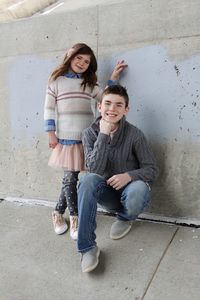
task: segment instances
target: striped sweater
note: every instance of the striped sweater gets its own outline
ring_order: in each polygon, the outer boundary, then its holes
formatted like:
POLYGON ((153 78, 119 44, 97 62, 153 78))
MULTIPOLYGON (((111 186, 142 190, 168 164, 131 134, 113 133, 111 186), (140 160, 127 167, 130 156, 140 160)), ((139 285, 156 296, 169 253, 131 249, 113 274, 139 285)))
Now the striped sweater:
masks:
POLYGON ((95 99, 99 100, 102 94, 102 90, 96 85, 92 91, 88 86, 84 91, 81 85, 83 79, 79 78, 68 78, 65 76, 59 76, 56 80, 50 83, 47 88, 44 109, 45 131, 56 131, 56 134, 59 139, 77 140, 81 140, 82 131, 90 125, 93 120, 93 116, 92 101, 95 105, 95 99))

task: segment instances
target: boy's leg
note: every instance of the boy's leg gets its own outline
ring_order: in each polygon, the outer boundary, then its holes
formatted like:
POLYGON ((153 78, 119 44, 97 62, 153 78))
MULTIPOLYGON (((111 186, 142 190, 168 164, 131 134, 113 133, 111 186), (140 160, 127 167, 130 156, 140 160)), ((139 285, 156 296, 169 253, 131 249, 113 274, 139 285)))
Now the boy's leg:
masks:
POLYGON ((78 233, 78 239, 77 246, 79 252, 83 253, 88 251, 96 246, 96 242, 95 241, 96 237, 95 233, 96 227, 96 222, 97 200, 97 190, 99 186, 105 180, 101 176, 91 173, 85 173, 80 179, 78 186, 78 192, 77 190, 78 198, 79 224, 78 233))
POLYGON ((83 272, 89 272, 96 268, 98 264, 100 251, 96 244, 96 236, 95 232, 96 228, 96 222, 97 202, 104 197, 105 200, 109 200, 110 188, 109 190, 104 178, 96 174, 88 173, 81 177, 80 182, 78 188, 78 201, 79 221, 78 236, 78 240, 77 244, 78 250, 82 255, 81 266, 83 272))
POLYGON ((139 181, 134 181, 127 185, 124 189, 121 194, 121 201, 122 207, 118 212, 118 219, 125 220, 135 220, 139 214, 143 212, 144 208, 148 205, 151 199, 150 194, 149 188, 145 182, 138 180, 139 181))
POLYGON ((87 173, 81 177, 80 182, 78 188, 78 204, 79 218, 78 241, 78 251, 84 253, 96 246, 96 237, 95 233, 96 227, 96 221, 97 203, 99 203, 107 209, 112 212, 116 212, 121 206, 120 201, 120 194, 112 188, 107 185, 105 179, 99 175, 92 173, 87 173))
POLYGON ((121 208, 117 213, 117 221, 113 223, 113 224, 110 231, 110 237, 113 239, 119 239, 123 237, 130 231, 132 223, 131 221, 136 219, 137 217, 144 209, 150 201, 150 194, 149 187, 142 181, 134 181, 127 185, 123 190, 121 194, 121 208))

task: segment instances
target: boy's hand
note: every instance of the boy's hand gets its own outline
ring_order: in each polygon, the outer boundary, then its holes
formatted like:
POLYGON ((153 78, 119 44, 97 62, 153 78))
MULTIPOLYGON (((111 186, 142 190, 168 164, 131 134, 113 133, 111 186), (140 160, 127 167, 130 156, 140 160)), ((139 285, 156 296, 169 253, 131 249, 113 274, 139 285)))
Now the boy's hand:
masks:
POLYGON ((49 142, 49 148, 53 148, 54 149, 58 143, 58 139, 54 131, 50 131, 48 132, 49 142))
POLYGON ((112 124, 108 122, 102 118, 100 121, 100 132, 105 134, 109 135, 112 129, 112 124))
POLYGON ((115 81, 119 80, 120 75, 121 73, 128 65, 124 63, 124 60, 120 60, 122 61, 118 61, 111 75, 110 79, 115 81))
POLYGON ((116 190, 118 190, 122 188, 128 184, 128 183, 132 181, 132 179, 128 173, 124 173, 120 174, 117 174, 111 177, 107 180, 107 184, 111 186, 116 190))

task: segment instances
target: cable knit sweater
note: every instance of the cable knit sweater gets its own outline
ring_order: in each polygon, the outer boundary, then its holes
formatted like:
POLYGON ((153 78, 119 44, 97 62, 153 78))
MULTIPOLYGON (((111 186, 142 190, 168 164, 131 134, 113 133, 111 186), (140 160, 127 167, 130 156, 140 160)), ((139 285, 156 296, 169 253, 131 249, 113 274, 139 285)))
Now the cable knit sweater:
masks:
POLYGON ((91 101, 95 99, 99 100, 102 94, 102 90, 96 85, 93 90, 87 86, 84 91, 81 85, 83 79, 79 78, 68 78, 65 76, 59 76, 56 80, 50 83, 47 88, 44 109, 45 131, 56 131, 56 134, 59 139, 77 140, 81 140, 82 131, 90 125, 93 120, 93 113, 92 108, 91 101))
POLYGON ((119 127, 115 133, 114 132, 112 139, 109 135, 99 132, 99 122, 101 118, 100 116, 90 127, 84 130, 83 135, 83 143, 86 161, 86 164, 90 172, 98 174, 107 179, 114 175, 127 172, 133 180, 141 180, 147 183, 151 187, 154 180, 158 173, 158 168, 157 168, 154 156, 142 131, 133 125, 126 121, 125 116, 120 120, 119 127))

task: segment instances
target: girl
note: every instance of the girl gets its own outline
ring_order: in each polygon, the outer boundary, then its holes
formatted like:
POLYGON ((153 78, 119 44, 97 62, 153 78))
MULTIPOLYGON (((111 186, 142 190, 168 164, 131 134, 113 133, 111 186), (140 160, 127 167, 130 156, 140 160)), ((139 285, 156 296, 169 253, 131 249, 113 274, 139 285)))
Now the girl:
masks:
MULTIPOLYGON (((84 156, 81 138, 82 131, 89 126, 93 119, 92 107, 91 106, 92 99, 100 99, 103 91, 98 87, 96 74, 97 68, 97 62, 94 53, 90 47, 82 43, 78 43, 71 48, 65 56, 61 65, 53 71, 49 79, 46 95, 44 111, 45 129, 48 133, 49 143, 49 147, 53 149, 52 153, 49 160, 49 165, 53 167, 64 169, 64 174, 60 196, 57 204, 52 214, 54 229, 56 234, 61 234, 67 231, 68 227, 63 215, 68 206, 70 218, 70 235, 73 240, 77 239, 78 218, 77 199, 77 192, 76 188, 78 179, 79 172, 84 170, 84 156)), ((113 84, 119 79, 119 75, 127 65, 121 60, 115 67, 108 84, 113 84)))

